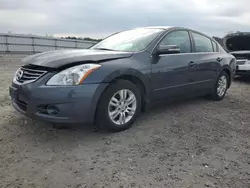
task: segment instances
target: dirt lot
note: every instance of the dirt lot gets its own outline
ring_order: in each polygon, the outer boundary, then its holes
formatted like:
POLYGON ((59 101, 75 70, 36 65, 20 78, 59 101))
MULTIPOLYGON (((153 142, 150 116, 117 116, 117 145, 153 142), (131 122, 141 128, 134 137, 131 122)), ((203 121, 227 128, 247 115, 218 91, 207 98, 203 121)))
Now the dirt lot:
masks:
POLYGON ((74 126, 67 129, 53 129, 52 125, 34 121, 20 115, 11 107, 8 95, 8 86, 15 70, 20 65, 19 61, 20 57, 0 58, 0 101, 1 105, 0 122, 0 188, 6 188, 18 187, 61 188, 68 187, 72 188, 119 187, 180 187, 184 188, 223 187, 245 188, 250 186, 250 79, 237 79, 223 101, 215 102, 200 98, 172 104, 167 104, 156 107, 141 117, 131 129, 120 133, 93 132, 90 127, 74 126))

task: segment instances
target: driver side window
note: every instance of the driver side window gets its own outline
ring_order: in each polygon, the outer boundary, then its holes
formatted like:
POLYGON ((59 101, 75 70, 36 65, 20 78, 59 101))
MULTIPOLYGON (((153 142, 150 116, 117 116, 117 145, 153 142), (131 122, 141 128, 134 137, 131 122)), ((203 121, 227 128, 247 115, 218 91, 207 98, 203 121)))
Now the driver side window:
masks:
POLYGON ((176 45, 180 48, 180 52, 183 53, 190 53, 191 51, 191 46, 190 39, 188 31, 174 31, 166 35, 160 43, 159 45, 176 45))

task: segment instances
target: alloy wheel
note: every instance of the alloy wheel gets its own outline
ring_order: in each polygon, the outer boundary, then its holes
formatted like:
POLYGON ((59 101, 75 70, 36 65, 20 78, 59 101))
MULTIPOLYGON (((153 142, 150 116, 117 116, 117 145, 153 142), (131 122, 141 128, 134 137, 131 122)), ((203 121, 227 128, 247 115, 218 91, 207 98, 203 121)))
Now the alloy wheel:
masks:
POLYGON ((117 124, 118 125, 123 125, 127 123, 131 120, 134 115, 136 111, 137 106, 137 102, 135 94, 130 90, 128 89, 122 89, 115 93, 111 98, 108 108, 109 117, 113 123, 117 124))
POLYGON ((225 75, 223 75, 219 78, 217 86, 217 93, 219 97, 222 97, 225 93, 227 89, 227 79, 225 75))

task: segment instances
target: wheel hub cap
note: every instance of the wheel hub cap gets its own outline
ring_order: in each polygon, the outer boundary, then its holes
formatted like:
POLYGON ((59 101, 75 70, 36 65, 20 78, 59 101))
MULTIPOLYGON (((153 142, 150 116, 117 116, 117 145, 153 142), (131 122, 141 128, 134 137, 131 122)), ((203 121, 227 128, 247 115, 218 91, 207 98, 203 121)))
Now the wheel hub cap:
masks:
POLYGON ((122 89, 114 94, 111 99, 109 103, 108 110, 109 116, 112 122, 118 125, 122 125, 130 121, 134 115, 136 110, 137 104, 136 98, 134 93, 131 90, 127 89, 122 89))

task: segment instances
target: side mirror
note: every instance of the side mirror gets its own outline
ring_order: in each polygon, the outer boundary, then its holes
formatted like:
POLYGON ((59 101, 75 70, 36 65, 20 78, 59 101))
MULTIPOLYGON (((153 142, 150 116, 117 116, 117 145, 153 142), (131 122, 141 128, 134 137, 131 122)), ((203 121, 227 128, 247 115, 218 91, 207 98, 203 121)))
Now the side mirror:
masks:
POLYGON ((180 49, 179 46, 175 45, 160 45, 156 51, 157 56, 158 55, 163 54, 173 54, 180 53, 180 49))

